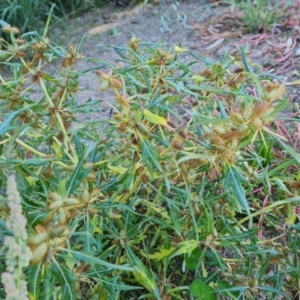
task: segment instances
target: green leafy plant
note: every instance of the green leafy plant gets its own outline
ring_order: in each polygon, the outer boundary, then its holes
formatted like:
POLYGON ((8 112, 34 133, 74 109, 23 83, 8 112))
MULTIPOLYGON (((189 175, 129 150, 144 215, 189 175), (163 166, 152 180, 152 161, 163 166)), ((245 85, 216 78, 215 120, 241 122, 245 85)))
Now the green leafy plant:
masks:
MULTIPOLYGON (((81 45, 65 49, 53 43, 47 36, 47 26, 42 35, 32 32, 19 36, 16 29, 3 22, 3 30, 10 34, 12 43, 4 43, 0 55, 1 64, 7 74, 0 77, 1 112, 0 125, 0 175, 2 188, 8 188, 8 175, 15 174, 18 189, 22 199, 22 211, 27 220, 27 245, 31 252, 30 266, 24 269, 28 285, 29 297, 36 299, 186 299, 214 299, 218 296, 255 299, 261 294, 271 298, 278 294, 289 300, 299 289, 299 226, 296 222, 299 202, 299 155, 293 148, 295 140, 287 140, 281 133, 288 119, 289 131, 297 128, 297 119, 279 118, 278 114, 289 106, 285 96, 285 86, 249 63, 246 56, 247 49, 241 48, 238 57, 228 56, 221 62, 214 62, 195 55, 193 63, 185 64, 180 61, 180 53, 186 50, 178 46, 172 49, 133 37, 127 47, 113 47, 123 63, 123 67, 116 67, 111 63, 93 59, 95 66, 78 72, 76 62, 86 58, 80 53, 81 45), (100 91, 111 90, 116 96, 112 117, 82 122, 81 116, 101 109, 101 100, 91 100, 79 105, 80 77, 88 75, 98 77, 100 91), (207 66, 196 71, 199 61, 204 62, 207 66)), ((1 224, 7 222, 14 212, 6 210, 1 212, 1 224)), ((3 270, 7 262, 3 255, 0 262, 3 270)), ((1 205, 7 207, 6 200, 1 198, 1 205)))
MULTIPOLYGON (((58 21, 62 18, 96 6, 103 4, 104 3, 100 1, 84 0, 70 0, 66 1, 56 0, 52 1, 46 0, 5 0, 0 2, 0 19, 1 19, 15 27, 19 28, 20 32, 31 31, 38 31, 40 34, 43 29, 45 21, 49 14, 50 9, 54 3, 55 4, 52 11, 52 18, 58 21)), ((2 34, 6 39, 7 37, 3 32, 2 34)))
POLYGON ((252 1, 254 0, 237 1, 235 0, 230 2, 232 5, 243 11, 244 14, 241 18, 248 30, 253 33, 256 32, 264 32, 268 30, 282 19, 284 15, 284 11, 288 8, 292 1, 284 1, 284 3, 278 0, 272 1, 274 0, 260 0, 252 1))

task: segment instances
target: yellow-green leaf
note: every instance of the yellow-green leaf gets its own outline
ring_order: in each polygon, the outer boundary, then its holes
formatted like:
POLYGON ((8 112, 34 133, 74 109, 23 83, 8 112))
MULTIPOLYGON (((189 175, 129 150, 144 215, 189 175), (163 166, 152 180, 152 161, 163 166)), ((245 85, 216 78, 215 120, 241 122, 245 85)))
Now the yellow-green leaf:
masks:
POLYGON ((141 268, 134 266, 134 269, 133 274, 136 280, 149 291, 155 291, 155 283, 154 279, 147 274, 146 268, 143 270, 145 268, 141 268))
POLYGON ((287 203, 287 218, 286 216, 285 221, 286 225, 293 225, 297 217, 295 213, 295 211, 293 205, 291 203, 287 203))
POLYGON ((166 119, 155 114, 146 109, 143 112, 146 120, 152 123, 162 125, 167 125, 167 123, 166 119))
POLYGON ((126 173, 128 169, 122 166, 114 166, 110 164, 107 165, 108 169, 109 169, 114 172, 120 174, 118 175, 122 175, 126 173))
POLYGON ((150 259, 158 261, 164 258, 169 256, 173 253, 176 248, 174 247, 170 247, 170 249, 165 249, 163 248, 156 252, 152 254, 143 255, 146 257, 150 259))
POLYGON ((204 81, 206 78, 202 76, 198 75, 193 75, 192 78, 196 84, 197 83, 204 81))
POLYGON ((188 254, 188 258, 190 256, 192 252, 198 245, 197 241, 193 240, 189 240, 181 242, 180 246, 170 258, 172 258, 181 254, 188 254))
POLYGON ((189 50, 184 48, 183 48, 177 45, 175 47, 174 45, 174 50, 179 53, 187 52, 189 50))
POLYGON ((63 157, 61 144, 58 143, 54 141, 52 145, 52 147, 55 153, 57 158, 61 158, 63 157))

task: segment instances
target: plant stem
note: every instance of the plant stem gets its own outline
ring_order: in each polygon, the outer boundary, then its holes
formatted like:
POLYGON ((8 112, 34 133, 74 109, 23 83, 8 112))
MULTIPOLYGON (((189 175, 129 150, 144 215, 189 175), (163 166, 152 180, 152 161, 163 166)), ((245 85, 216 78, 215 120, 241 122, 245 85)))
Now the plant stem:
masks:
MULTIPOLYGON (((66 150, 69 151, 69 149, 72 153, 72 155, 70 158, 75 166, 78 162, 78 158, 71 142, 64 126, 63 121, 59 113, 60 112, 55 111, 55 113, 54 113, 57 120, 59 126, 64 136, 65 141, 66 139, 65 147, 66 145, 66 150)), ((39 77, 39 83, 49 103, 50 108, 51 107, 54 107, 54 105, 51 98, 48 93, 43 81, 41 77, 39 77)))

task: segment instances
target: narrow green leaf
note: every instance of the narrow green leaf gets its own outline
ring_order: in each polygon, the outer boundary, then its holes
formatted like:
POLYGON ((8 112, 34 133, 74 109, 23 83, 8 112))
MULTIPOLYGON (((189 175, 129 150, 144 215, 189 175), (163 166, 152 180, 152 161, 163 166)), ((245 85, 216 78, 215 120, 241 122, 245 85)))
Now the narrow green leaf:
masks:
POLYGON ((108 268, 108 269, 113 270, 130 271, 134 271, 134 268, 128 265, 115 265, 102 260, 97 258, 93 256, 88 253, 75 251, 68 249, 64 248, 60 248, 61 251, 68 252, 72 254, 76 259, 87 262, 95 264, 98 264, 108 268))
POLYGON ((22 108, 17 111, 7 114, 3 122, 3 123, 0 124, 0 136, 11 130, 12 130, 17 127, 18 127, 18 125, 12 126, 11 123, 17 115, 24 111, 29 109, 36 105, 37 104, 31 104, 33 105, 29 105, 22 108))
POLYGON ((20 166, 16 166, 15 168, 16 172, 16 178, 17 186, 19 191, 25 194, 29 194, 30 186, 28 181, 27 180, 24 172, 20 166))
POLYGON ((294 194, 290 191, 288 189, 284 183, 284 181, 279 178, 271 178, 271 181, 275 183, 278 187, 280 189, 285 192, 291 196, 294 194))
POLYGON ((0 20, 0 25, 3 27, 10 27, 10 24, 1 19, 0 20))
POLYGON ((196 240, 187 240, 180 243, 180 247, 169 257, 172 258, 181 254, 187 254, 187 255, 189 258, 195 248, 199 245, 198 244, 196 240))
POLYGON ((59 195, 63 197, 63 198, 68 196, 68 192, 66 186, 67 182, 67 178, 63 178, 63 180, 62 178, 58 184, 57 191, 59 195))
POLYGON ((289 146, 283 143, 279 138, 275 137, 276 139, 281 145, 288 154, 290 154, 300 165, 300 154, 298 153, 293 149, 289 146))
POLYGON ((260 286, 259 288, 264 291, 270 293, 270 292, 275 294, 276 295, 280 295, 284 297, 286 299, 291 300, 291 298, 285 293, 277 289, 273 288, 269 286, 260 286))
POLYGON ((97 145, 97 143, 93 143, 89 145, 80 159, 76 167, 68 181, 67 186, 68 186, 67 195, 69 195, 73 193, 76 189, 82 182, 85 177, 90 173, 90 169, 84 170, 83 169, 83 164, 86 159, 91 152, 97 145))
POLYGON ((229 282, 222 280, 221 280, 217 282, 217 287, 219 292, 224 296, 230 297, 232 298, 229 298, 234 300, 238 299, 240 294, 239 291, 229 291, 230 287, 231 289, 231 284, 229 282))
POLYGON ((187 155, 182 157, 178 160, 178 164, 179 164, 186 161, 191 160, 199 159, 203 160, 207 160, 209 162, 213 160, 214 158, 214 156, 207 155, 203 154, 194 153, 184 152, 183 151, 181 152, 187 155))
POLYGON ((142 262, 135 254, 130 247, 126 244, 125 245, 126 251, 130 261, 134 267, 133 275, 137 281, 138 282, 148 290, 148 291, 157 293, 157 288, 155 280, 155 276, 142 262))
POLYGON ((260 100, 257 98, 252 96, 245 93, 246 92, 241 92, 229 90, 222 89, 211 86, 205 85, 200 85, 190 84, 186 86, 189 89, 193 91, 203 91, 216 94, 225 95, 244 96, 245 96, 248 98, 256 100, 260 100))
POLYGON ((241 54, 243 63, 247 72, 252 73, 253 73, 251 66, 249 65, 245 51, 245 47, 239 47, 241 54))
POLYGON ((287 161, 286 161, 277 166, 273 169, 272 169, 269 171, 268 172, 269 177, 271 177, 277 173, 278 172, 284 169, 286 169, 290 166, 294 165, 298 162, 294 159, 292 159, 287 161))
POLYGON ((148 160, 159 172, 163 173, 162 167, 160 166, 158 158, 158 152, 156 148, 146 139, 142 139, 141 141, 142 151, 142 158, 143 162, 147 164, 148 160))
MULTIPOLYGON (((249 287, 247 286, 231 286, 233 287, 229 287, 224 290, 225 289, 219 289, 214 292, 225 292, 223 291, 230 292, 232 295, 232 292, 239 292, 239 294, 241 294, 245 292, 249 287)), ((241 296, 240 295, 238 299, 240 299, 241 296)))
POLYGON ((48 16, 44 30, 43 35, 43 37, 46 37, 50 23, 52 14, 53 14, 54 6, 55 8, 56 4, 52 4, 50 11, 48 15, 48 16))
POLYGON ((54 160, 52 159, 46 159, 42 158, 44 159, 29 159, 25 160, 9 159, 0 159, 0 165, 8 164, 19 165, 25 165, 40 166, 48 164, 48 162, 50 162, 54 160))
POLYGON ((248 215, 250 215, 250 209, 247 200, 246 201, 245 191, 242 185, 243 181, 245 184, 247 181, 238 171, 235 166, 232 166, 228 164, 225 168, 225 179, 224 190, 227 191, 231 188, 240 205, 245 209, 248 215))
POLYGON ((285 101, 280 102, 270 114, 269 114, 268 118, 273 118, 278 117, 278 113, 289 107, 289 101, 287 100, 283 100, 285 101))
POLYGON ((29 292, 28 290, 31 299, 39 299, 39 296, 41 287, 40 287, 42 276, 42 271, 41 264, 40 264, 36 266, 30 266, 28 269, 28 286, 29 292))
POLYGON ((158 251, 153 253, 154 254, 147 254, 147 258, 149 258, 149 259, 158 261, 169 256, 174 252, 175 248, 176 247, 172 247, 168 249, 162 248, 161 247, 158 251))
POLYGON ((75 287, 75 283, 77 280, 76 276, 73 274, 71 270, 70 270, 62 264, 58 264, 56 261, 52 266, 52 274, 55 276, 59 283, 61 288, 61 299, 68 300, 75 300, 77 299, 77 295, 75 287))

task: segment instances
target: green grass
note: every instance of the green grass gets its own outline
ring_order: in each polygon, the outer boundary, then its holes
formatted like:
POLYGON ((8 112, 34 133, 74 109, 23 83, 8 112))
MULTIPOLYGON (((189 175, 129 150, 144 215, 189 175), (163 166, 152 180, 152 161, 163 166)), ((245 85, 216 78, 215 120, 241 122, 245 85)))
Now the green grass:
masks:
POLYGON ((25 280, 31 299, 216 299, 222 297, 256 299, 260 293, 273 300, 278 294, 287 299, 299 290, 299 226, 297 212, 299 208, 300 164, 297 140, 298 119, 288 117, 279 119, 278 114, 289 109, 285 86, 262 73, 259 67, 248 64, 246 49, 241 48, 238 57, 229 56, 220 61, 213 61, 194 55, 194 62, 186 65, 181 60, 180 47, 169 48, 165 45, 139 41, 134 37, 127 47, 114 47, 124 64, 123 68, 115 67, 113 63, 93 60, 95 67, 78 72, 76 62, 84 58, 80 54, 81 44, 76 48, 65 49, 47 40, 47 27, 43 34, 29 33, 17 39, 11 32, 12 43, 4 42, 0 55, 1 64, 7 71, 6 78, 0 77, 0 166, 1 188, 8 191, 8 199, 1 196, 1 234, 12 238, 6 239, 1 250, 0 264, 2 272, 9 266, 2 280, 1 293, 12 297, 8 288, 7 273, 11 274, 13 283, 19 288, 25 280), (116 96, 112 119, 101 118, 83 122, 81 116, 101 110, 101 92, 98 98, 79 105, 79 77, 98 76, 100 91, 110 89, 116 96), (6 252, 17 244, 31 253, 24 262, 21 255, 10 257, 6 252), (16 219, 26 217, 26 227, 15 227, 16 219), (289 140, 282 135, 280 129, 287 128, 292 136, 289 140), (205 63, 207 67, 193 71, 200 61, 205 63), (62 65, 54 70, 53 61, 62 65), (32 92, 39 98, 33 101, 32 92))
POLYGON ((230 4, 244 12, 242 19, 247 29, 252 33, 265 32, 269 30, 281 20, 284 16, 285 10, 295 1, 265 0, 255 0, 257 1, 249 0, 239 1, 235 0, 231 0, 230 4))
POLYGON ((93 7, 103 5, 104 1, 100 0, 70 0, 66 1, 58 0, 51 1, 47 0, 4 0, 0 2, 0 19, 1 19, 12 26, 19 28, 20 32, 36 31, 41 32, 43 29, 45 21, 53 4, 55 4, 52 14, 52 19, 58 21, 68 16, 93 8, 93 7))

